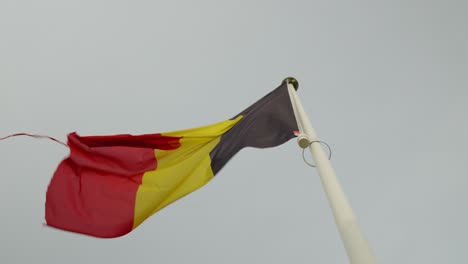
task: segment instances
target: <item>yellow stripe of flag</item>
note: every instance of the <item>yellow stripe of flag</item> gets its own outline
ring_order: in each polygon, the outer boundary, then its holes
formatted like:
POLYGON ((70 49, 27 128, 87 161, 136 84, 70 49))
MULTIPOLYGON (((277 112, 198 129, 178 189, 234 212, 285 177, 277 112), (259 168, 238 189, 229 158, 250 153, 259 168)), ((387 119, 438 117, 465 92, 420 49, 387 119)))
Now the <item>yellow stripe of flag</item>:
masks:
POLYGON ((201 187, 213 178, 213 173, 211 167, 211 162, 210 153, 219 142, 221 136, 242 119, 239 115, 236 119, 223 121, 212 125, 191 129, 165 133, 163 135, 168 136, 181 137, 180 142, 181 146, 174 150, 155 150, 155 154, 157 161, 157 169, 146 172, 143 176, 142 182, 138 189, 136 198, 134 222, 133 227, 134 229, 150 216, 169 204, 190 193, 201 187))

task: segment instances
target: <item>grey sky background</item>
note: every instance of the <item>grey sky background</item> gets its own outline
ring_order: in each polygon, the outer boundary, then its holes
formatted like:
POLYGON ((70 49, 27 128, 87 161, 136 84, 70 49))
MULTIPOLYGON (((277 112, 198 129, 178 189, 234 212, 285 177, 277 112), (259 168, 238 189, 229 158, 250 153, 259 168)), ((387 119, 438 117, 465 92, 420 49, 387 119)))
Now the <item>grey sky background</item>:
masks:
MULTIPOLYGON (((300 81, 299 95, 320 137, 332 146, 334 153, 332 162, 380 263, 468 263, 467 158, 468 138, 468 2, 464 1, 95 1, 20 1, 0 0, 0 136, 18 132, 48 134, 65 141, 67 132, 77 131, 82 135, 162 132, 204 125, 230 118, 279 85, 283 78, 292 75, 300 81)), ((304 164, 295 140, 269 150, 243 149, 208 185, 156 214, 128 235, 115 239, 98 239, 43 227, 46 188, 57 165, 69 153, 66 148, 45 140, 15 138, 0 142, 0 227, 0 263, 347 263, 347 258, 316 172, 304 164)))

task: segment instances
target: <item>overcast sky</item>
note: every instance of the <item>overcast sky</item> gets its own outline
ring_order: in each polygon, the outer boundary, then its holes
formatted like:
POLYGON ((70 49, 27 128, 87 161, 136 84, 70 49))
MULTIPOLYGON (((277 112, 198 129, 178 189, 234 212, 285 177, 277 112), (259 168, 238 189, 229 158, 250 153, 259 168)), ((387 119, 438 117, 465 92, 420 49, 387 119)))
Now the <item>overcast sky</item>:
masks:
MULTIPOLYGON (((468 1, 427 1, 404 0, 388 1, 94 1, 29 0, 0 0, 0 137, 17 132, 47 134, 66 141, 66 133, 77 131, 82 135, 126 133, 156 133, 205 125, 230 118, 279 85, 286 76, 295 76, 300 82, 299 95, 320 137, 332 146, 334 154, 332 162, 370 243, 380 263, 467 263, 468 227, 468 154, 468 1)), ((15 138, 0 142, 0 263, 7 263, 273 263, 347 263, 347 259, 317 174, 303 163, 300 150, 294 139, 279 147, 266 150, 244 149, 206 186, 154 215, 130 234, 116 239, 99 239, 43 227, 46 188, 56 167, 68 153, 68 149, 51 141, 15 138)))

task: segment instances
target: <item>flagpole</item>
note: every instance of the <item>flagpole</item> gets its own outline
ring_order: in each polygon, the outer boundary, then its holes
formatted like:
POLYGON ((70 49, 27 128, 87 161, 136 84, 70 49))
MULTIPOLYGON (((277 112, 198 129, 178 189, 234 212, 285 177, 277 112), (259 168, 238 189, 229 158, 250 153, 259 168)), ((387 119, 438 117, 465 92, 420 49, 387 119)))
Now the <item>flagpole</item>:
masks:
POLYGON ((293 86, 297 86, 297 81, 290 77, 284 80, 287 84, 295 116, 300 130, 305 136, 299 137, 301 147, 308 147, 310 151, 320 178, 335 219, 336 224, 351 264, 376 264, 377 260, 372 251, 365 237, 355 216, 351 206, 337 178, 334 170, 320 143, 316 133, 302 105, 295 89, 293 86), (303 141, 307 141, 305 146, 303 141))

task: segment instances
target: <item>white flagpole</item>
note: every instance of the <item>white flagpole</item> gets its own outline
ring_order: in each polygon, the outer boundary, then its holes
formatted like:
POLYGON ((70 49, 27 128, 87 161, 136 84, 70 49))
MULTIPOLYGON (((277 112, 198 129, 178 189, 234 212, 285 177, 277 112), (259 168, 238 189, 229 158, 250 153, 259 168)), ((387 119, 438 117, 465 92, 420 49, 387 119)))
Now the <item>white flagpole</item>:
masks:
POLYGON ((376 264, 377 260, 372 251, 360 227, 349 202, 336 176, 333 168, 321 145, 314 129, 309 119, 291 82, 296 80, 289 78, 285 80, 287 84, 293 108, 301 133, 305 134, 309 147, 311 153, 331 208, 333 212, 337 226, 351 264, 376 264))

